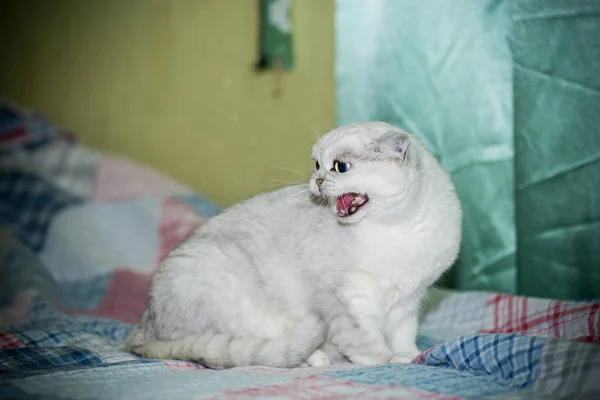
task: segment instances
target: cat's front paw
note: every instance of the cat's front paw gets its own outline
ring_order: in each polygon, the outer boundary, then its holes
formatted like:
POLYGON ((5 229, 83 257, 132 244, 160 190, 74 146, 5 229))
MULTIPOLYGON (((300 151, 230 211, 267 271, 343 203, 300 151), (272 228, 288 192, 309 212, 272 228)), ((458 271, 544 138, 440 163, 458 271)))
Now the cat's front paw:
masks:
POLYGON ((417 357, 419 353, 409 352, 403 352, 395 354, 390 360, 389 363, 393 364, 397 363, 399 364, 410 363, 417 357))
POLYGON ((321 350, 316 350, 307 360, 306 362, 309 366, 314 367, 318 367, 327 366, 331 364, 331 360, 325 352, 321 350))

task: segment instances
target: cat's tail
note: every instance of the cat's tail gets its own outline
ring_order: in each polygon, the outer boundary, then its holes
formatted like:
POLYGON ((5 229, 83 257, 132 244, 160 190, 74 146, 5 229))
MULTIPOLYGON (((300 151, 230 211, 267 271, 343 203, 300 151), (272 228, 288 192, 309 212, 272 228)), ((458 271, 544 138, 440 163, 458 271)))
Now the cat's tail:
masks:
POLYGON ((297 324, 290 336, 272 339, 253 337, 242 337, 227 333, 210 333, 190 336, 175 340, 165 341, 147 341, 127 344, 128 350, 145 358, 158 359, 176 359, 197 362, 213 369, 220 369, 241 366, 258 365, 285 368, 292 368, 301 365, 316 350, 324 343, 326 335, 325 325, 319 317, 313 314, 309 314, 297 324))

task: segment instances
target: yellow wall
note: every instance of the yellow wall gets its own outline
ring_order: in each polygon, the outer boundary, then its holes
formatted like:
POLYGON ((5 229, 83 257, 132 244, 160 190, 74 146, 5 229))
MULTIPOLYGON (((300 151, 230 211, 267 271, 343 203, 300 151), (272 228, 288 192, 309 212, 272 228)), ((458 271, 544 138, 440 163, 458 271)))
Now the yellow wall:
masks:
POLYGON ((76 131, 89 145, 128 156, 151 165, 184 182, 225 206, 274 186, 268 177, 276 179, 298 179, 296 175, 269 166, 276 165, 308 173, 312 168, 310 148, 315 138, 315 125, 321 132, 334 126, 333 17, 333 0, 293 0, 295 70, 282 76, 283 92, 280 98, 273 98, 274 79, 272 74, 258 75, 250 69, 257 56, 258 18, 258 0, 28 0, 10 1, 0 0, 0 35, 3 47, 0 65, 0 96, 43 111, 55 122, 76 131))

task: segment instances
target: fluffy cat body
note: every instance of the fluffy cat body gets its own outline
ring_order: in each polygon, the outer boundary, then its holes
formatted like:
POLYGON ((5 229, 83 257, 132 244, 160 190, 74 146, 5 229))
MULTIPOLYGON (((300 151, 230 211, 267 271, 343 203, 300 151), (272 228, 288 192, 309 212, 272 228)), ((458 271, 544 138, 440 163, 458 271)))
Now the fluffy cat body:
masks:
POLYGON ((155 274, 149 304, 139 324, 134 327, 126 343, 128 349, 146 358, 170 358, 197 361, 213 369, 247 365, 266 365, 280 367, 296 367, 305 363, 315 366, 327 364, 341 355, 358 364, 408 362, 419 353, 415 345, 419 304, 426 290, 457 258, 461 233, 461 208, 449 176, 414 136, 385 123, 373 122, 347 125, 326 133, 314 147, 313 154, 318 166, 307 185, 290 187, 259 195, 236 205, 209 220, 165 259, 155 274))

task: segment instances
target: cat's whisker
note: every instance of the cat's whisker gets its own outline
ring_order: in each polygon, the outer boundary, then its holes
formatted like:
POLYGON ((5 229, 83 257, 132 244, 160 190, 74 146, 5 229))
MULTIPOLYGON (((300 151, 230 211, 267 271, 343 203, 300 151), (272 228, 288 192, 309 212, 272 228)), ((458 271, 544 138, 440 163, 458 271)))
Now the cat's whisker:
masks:
POLYGON ((322 134, 319 131, 316 125, 312 122, 310 122, 316 134, 316 139, 317 141, 321 138, 322 134))
POLYGON ((302 185, 298 184, 280 183, 276 183, 265 187, 264 191, 265 190, 269 190, 275 188, 283 188, 288 187, 300 186, 302 185))
POLYGON ((272 165, 269 165, 269 167, 276 168, 286 171, 291 172, 304 177, 308 178, 308 177, 310 174, 305 173, 295 170, 284 167, 272 165))
POLYGON ((322 134, 319 131, 316 125, 311 121, 305 120, 303 118, 302 122, 310 126, 314 129, 313 134, 315 138, 316 142, 317 141, 321 138, 322 134))
POLYGON ((306 180, 299 180, 301 179, 293 180, 280 180, 268 177, 267 178, 267 179, 273 182, 284 183, 306 183, 306 180))
POLYGON ((348 215, 348 209, 345 204, 344 200, 342 198, 342 205, 344 206, 345 214, 348 215))
POLYGON ((290 199, 304 193, 308 192, 310 189, 308 188, 306 189, 301 191, 295 194, 291 195, 288 199, 290 199))
POLYGON ((322 136, 322 134, 314 123, 312 123, 313 126, 317 135, 317 139, 320 139, 322 136))
POLYGON ((320 196, 322 197, 319 200, 319 201, 318 205, 321 206, 326 205, 328 201, 328 198, 324 196, 320 196))

